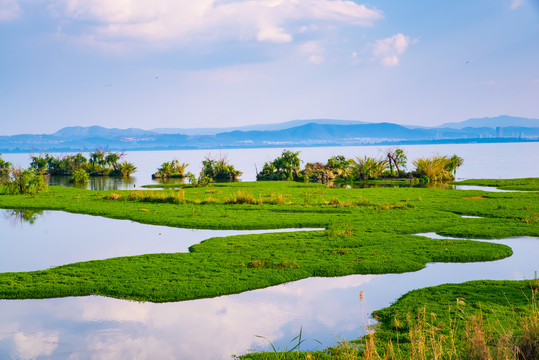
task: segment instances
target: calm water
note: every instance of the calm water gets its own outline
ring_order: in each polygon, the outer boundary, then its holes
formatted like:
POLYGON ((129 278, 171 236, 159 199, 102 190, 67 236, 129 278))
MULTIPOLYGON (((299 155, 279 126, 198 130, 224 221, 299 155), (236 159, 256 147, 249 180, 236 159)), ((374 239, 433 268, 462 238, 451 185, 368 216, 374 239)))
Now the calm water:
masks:
MULTIPOLYGON (((267 343, 254 335, 263 335, 282 348, 303 329, 304 348, 321 349, 340 340, 357 338, 363 333, 362 320, 374 310, 388 305, 407 291, 420 287, 479 279, 521 279, 533 277, 539 256, 538 238, 521 237, 495 241, 512 246, 514 255, 509 258, 493 262, 462 264, 430 264, 421 271, 403 274, 373 275, 358 275, 336 278, 312 278, 246 293, 215 298, 164 304, 140 303, 94 296, 43 300, 0 300, 0 358, 31 359, 42 358, 69 359, 229 359, 231 355, 244 353, 250 349, 270 349, 267 343), (366 297, 361 314, 358 297, 359 291, 364 291, 366 297)), ((191 245, 209 237, 230 235, 226 232, 198 231, 137 224, 133 222, 47 211, 33 215, 0 211, 0 272, 44 268, 74 261, 153 252, 184 251, 191 245), (87 234, 80 234, 80 228, 91 229, 87 234)), ((457 173, 458 178, 505 178, 539 176, 539 167, 528 154, 538 153, 539 143, 489 144, 409 146, 405 147, 410 162, 419 156, 457 154, 465 159, 464 165, 457 173)), ((127 160, 135 163, 139 170, 132 182, 124 183, 120 181, 95 183, 90 188, 132 188, 151 183, 151 175, 162 162, 174 159, 198 165, 209 151, 128 152, 127 160)), ((224 150, 233 165, 245 172, 241 180, 254 180, 257 168, 279 155, 283 149, 224 150)), ((332 155, 358 156, 362 155, 379 156, 379 147, 339 147, 335 148, 302 148, 300 157, 306 161, 324 161, 332 155)), ((23 166, 28 165, 28 154, 6 154, 3 158, 23 166)), ((199 168, 193 165, 187 170, 198 173, 199 168)))
POLYGON ((154 253, 188 252, 190 246, 210 238, 246 234, 257 234, 271 232, 318 230, 313 229, 249 230, 204 230, 176 228, 142 224, 126 220, 116 220, 94 216, 51 211, 44 211, 33 214, 26 212, 0 209, 0 232, 2 236, 0 243, 0 272, 28 271, 46 269, 51 267, 75 262, 154 253))
MULTIPOLYGON (((539 154, 539 142, 532 143, 472 144, 412 145, 402 147, 408 158, 408 169, 413 168, 412 162, 419 157, 437 155, 451 155, 456 154, 464 159, 464 164, 457 172, 457 179, 484 178, 508 178, 531 177, 539 176, 539 166, 531 154, 539 154)), ((281 154, 282 148, 266 149, 200 150, 150 151, 127 152, 126 160, 135 164, 138 169, 132 179, 125 180, 121 179, 99 178, 93 179, 86 184, 86 188, 95 190, 114 189, 127 189, 138 188, 142 185, 158 183, 150 177, 163 162, 175 159, 191 164, 186 170, 196 174, 200 173, 202 160, 207 156, 216 157, 225 156, 234 167, 243 172, 240 181, 256 181, 256 172, 261 170, 265 162, 271 161, 281 154)), ((343 155, 348 158, 367 155, 376 157, 383 156, 383 151, 388 146, 354 146, 352 147, 320 147, 291 149, 300 152, 300 158, 304 161, 303 166, 308 162, 325 161, 335 155, 343 155)), ((27 167, 30 161, 30 154, 2 154, 3 158, 18 166, 27 167)), ((56 178, 52 184, 67 184, 68 179, 56 178)))

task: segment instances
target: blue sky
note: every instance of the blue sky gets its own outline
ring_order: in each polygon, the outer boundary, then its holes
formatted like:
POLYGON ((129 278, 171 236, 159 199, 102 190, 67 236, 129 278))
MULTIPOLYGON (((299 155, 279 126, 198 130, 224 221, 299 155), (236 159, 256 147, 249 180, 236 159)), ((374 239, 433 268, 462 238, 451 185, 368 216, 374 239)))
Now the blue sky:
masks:
POLYGON ((221 127, 280 122, 297 119, 329 118, 430 126, 477 117, 508 115, 539 118, 539 0, 417 1, 386 0, 369 2, 332 0, 67 0, 0 0, 0 134, 33 133, 52 133, 63 127, 97 125, 120 128, 195 127, 221 127))

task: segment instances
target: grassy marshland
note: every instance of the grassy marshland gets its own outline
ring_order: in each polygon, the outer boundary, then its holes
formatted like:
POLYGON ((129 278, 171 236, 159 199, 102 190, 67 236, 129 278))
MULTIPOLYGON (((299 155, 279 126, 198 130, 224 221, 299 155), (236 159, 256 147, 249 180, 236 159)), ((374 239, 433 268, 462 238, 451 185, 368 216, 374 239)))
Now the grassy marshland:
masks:
POLYGON ((512 252, 507 246, 481 242, 458 240, 435 240, 409 234, 432 231, 455 237, 495 238, 522 235, 539 236, 539 205, 537 193, 487 193, 483 192, 411 188, 362 189, 328 188, 322 185, 288 182, 218 183, 209 187, 174 190, 122 191, 94 192, 70 188, 50 187, 48 191, 33 195, 0 195, 0 208, 58 210, 131 220, 143 223, 192 228, 231 229, 251 229, 305 227, 323 227, 326 231, 248 235, 211 239, 192 247, 189 254, 155 254, 76 263, 41 271, 0 274, 0 299, 57 297, 96 294, 113 297, 157 302, 174 301, 216 296, 265 287, 312 276, 341 276, 351 274, 393 273, 419 270, 428 262, 460 262, 493 260, 509 256, 512 252), (474 215, 484 217, 480 219, 464 219, 459 215, 474 215))
MULTIPOLYGON (((475 281, 458 284, 447 284, 410 291, 389 307, 373 312, 380 323, 360 340, 344 341, 323 351, 307 352, 299 352, 297 346, 290 351, 247 354, 239 358, 246 360, 295 359, 360 359, 364 360, 379 359, 411 360, 426 359, 521 359, 532 360, 539 359, 539 305, 538 298, 539 281, 475 281)), ((363 321, 358 318, 358 327, 363 321)), ((301 345, 296 338, 296 345, 301 345)), ((361 302, 363 294, 359 294, 361 302)))

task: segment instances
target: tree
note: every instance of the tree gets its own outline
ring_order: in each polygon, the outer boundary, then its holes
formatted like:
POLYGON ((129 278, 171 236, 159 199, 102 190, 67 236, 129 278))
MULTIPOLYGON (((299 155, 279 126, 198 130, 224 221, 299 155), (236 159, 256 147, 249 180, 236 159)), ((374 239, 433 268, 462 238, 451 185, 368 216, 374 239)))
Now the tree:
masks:
POLYGON ((386 154, 387 160, 390 170, 391 175, 394 174, 393 170, 393 166, 395 166, 397 172, 397 176, 399 176, 401 172, 401 166, 403 171, 406 166, 407 161, 407 157, 405 154, 403 149, 390 147, 386 150, 386 154))
POLYGON ((90 163, 99 165, 103 166, 106 164, 105 157, 105 153, 100 150, 101 149, 97 149, 92 153, 90 155, 90 163))
POLYGON ((454 176, 455 174, 456 176, 456 171, 458 167, 462 166, 463 162, 463 159, 457 155, 455 153, 449 160, 448 164, 446 166, 446 170, 452 172, 454 176))
POLYGON ((33 171, 38 172, 43 174, 47 172, 47 168, 48 162, 46 157, 42 155, 38 156, 31 156, 32 161, 31 159, 30 167, 33 171))
POLYGON ((123 154, 119 154, 114 152, 110 152, 106 154, 104 161, 106 165, 111 165, 114 170, 118 170, 118 162, 123 156, 123 154))

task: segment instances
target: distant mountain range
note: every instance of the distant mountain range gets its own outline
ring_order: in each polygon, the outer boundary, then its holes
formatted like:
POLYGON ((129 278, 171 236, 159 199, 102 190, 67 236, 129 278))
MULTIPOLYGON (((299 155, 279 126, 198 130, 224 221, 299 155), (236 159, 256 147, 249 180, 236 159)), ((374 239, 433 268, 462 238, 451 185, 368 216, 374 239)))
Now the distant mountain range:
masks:
POLYGON ((281 123, 229 128, 187 129, 164 128, 145 130, 133 128, 123 129, 111 129, 98 126, 82 127, 66 127, 53 134, 27 134, 8 136, 0 136, 0 152, 65 152, 88 151, 98 148, 113 150, 207 149, 234 148, 275 147, 329 146, 389 144, 449 143, 539 141, 539 119, 532 119, 500 116, 493 118, 470 119, 459 123, 449 123, 436 127, 422 127, 406 126, 390 123, 370 123, 358 121, 325 119, 297 120, 281 123))
POLYGON ((467 127, 471 127, 475 128, 484 127, 494 128, 499 127, 539 127, 539 119, 534 119, 514 117, 504 115, 496 117, 474 118, 470 119, 460 122, 446 123, 439 127, 445 128, 444 127, 456 129, 462 129, 467 127))

